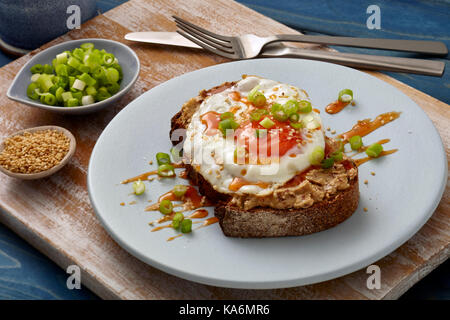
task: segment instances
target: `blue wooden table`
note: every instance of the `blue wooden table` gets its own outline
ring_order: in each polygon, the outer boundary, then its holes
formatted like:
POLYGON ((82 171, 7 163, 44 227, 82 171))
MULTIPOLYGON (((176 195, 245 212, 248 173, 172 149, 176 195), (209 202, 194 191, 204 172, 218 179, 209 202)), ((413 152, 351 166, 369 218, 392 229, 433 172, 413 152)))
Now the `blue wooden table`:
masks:
MULTIPOLYGON (((238 0, 243 4, 261 13, 307 34, 321 34, 349 36, 435 40, 444 41, 450 49, 450 2, 445 0, 423 1, 418 0, 406 1, 373 0, 351 1, 340 0, 334 1, 299 0, 295 1, 285 0, 272 1, 268 0, 238 0), (368 30, 366 20, 370 15, 366 13, 367 6, 377 4, 381 11, 381 29, 368 30)), ((85 288, 78 290, 68 290, 66 286, 67 273, 4 226, 0 224, 0 299, 98 299, 96 295, 85 288)), ((401 299, 450 299, 450 261, 447 261, 407 292, 401 299)), ((446 62, 446 71, 442 78, 396 73, 387 74, 450 105, 450 67, 448 57, 441 60, 446 62)), ((97 5, 100 12, 104 12, 126 1, 124 0, 98 0, 97 5)), ((369 53, 369 50, 339 47, 341 52, 352 52, 369 53)), ((14 59, 0 52, 0 67, 14 59)), ((377 51, 376 54, 403 56, 415 56, 411 54, 377 51)))

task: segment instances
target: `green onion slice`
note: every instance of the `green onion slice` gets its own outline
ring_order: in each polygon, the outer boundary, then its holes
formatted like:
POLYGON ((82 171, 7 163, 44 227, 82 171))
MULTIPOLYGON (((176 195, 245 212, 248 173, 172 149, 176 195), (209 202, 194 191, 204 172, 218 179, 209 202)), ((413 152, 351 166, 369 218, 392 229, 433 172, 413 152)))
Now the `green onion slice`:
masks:
POLYGON ((250 117, 252 121, 259 121, 262 117, 264 115, 268 114, 268 111, 264 109, 258 109, 256 110, 255 110, 250 113, 250 117))
POLYGON ((173 212, 173 205, 171 201, 166 199, 160 202, 159 209, 160 212, 165 215, 169 214, 173 212))
POLYGON ((190 233, 192 230, 192 220, 190 219, 183 219, 181 222, 181 232, 184 233, 190 233))
POLYGON ((168 164, 163 164, 158 167, 158 175, 162 177, 174 177, 175 175, 174 167, 172 165, 168 164))
POLYGON ((283 106, 283 111, 289 116, 290 116, 297 113, 299 108, 299 104, 298 101, 294 100, 288 100, 283 106))
POLYGON ((266 117, 261 121, 258 123, 264 127, 264 128, 268 129, 272 128, 275 124, 269 117, 266 117))
POLYGON ((304 113, 310 113, 312 110, 312 106, 310 102, 306 100, 301 100, 299 103, 299 112, 304 113))
POLYGON ((232 119, 234 118, 234 114, 231 112, 224 112, 226 113, 222 113, 220 116, 221 121, 222 120, 230 118, 232 119))
POLYGON ((186 193, 188 189, 188 187, 184 185, 175 185, 172 191, 175 196, 179 198, 183 197, 186 193))
POLYGON ((304 127, 304 124, 301 122, 290 122, 290 126, 295 129, 300 129, 304 127))
POLYGON ((344 89, 340 91, 338 97, 339 101, 347 103, 352 101, 353 99, 353 94, 352 90, 348 89, 344 89))
POLYGON ((288 116, 284 111, 280 110, 278 111, 277 111, 272 114, 275 119, 281 122, 283 122, 287 120, 288 118, 288 116))
POLYGON ((351 149, 356 151, 360 149, 363 145, 362 139, 359 135, 355 135, 349 139, 349 144, 350 142, 351 149))
POLYGON ((167 153, 159 152, 156 154, 156 158, 158 165, 169 164, 171 163, 170 157, 167 153))
POLYGON ((184 215, 180 212, 179 212, 175 214, 172 220, 172 226, 174 229, 178 229, 179 228, 181 223, 184 219, 184 215))
POLYGON ((325 155, 324 150, 325 149, 319 146, 316 146, 313 150, 309 156, 309 160, 310 164, 315 165, 320 165, 325 155))
POLYGON ((366 153, 369 157, 376 158, 380 155, 383 150, 383 146, 381 144, 375 143, 374 143, 367 148, 366 153))
POLYGON ((327 169, 327 168, 331 168, 333 166, 334 162, 335 161, 333 157, 329 157, 331 158, 327 158, 322 161, 322 168, 327 169))
POLYGON ((145 183, 140 180, 136 181, 132 184, 133 190, 136 195, 140 195, 144 193, 145 191, 145 183))

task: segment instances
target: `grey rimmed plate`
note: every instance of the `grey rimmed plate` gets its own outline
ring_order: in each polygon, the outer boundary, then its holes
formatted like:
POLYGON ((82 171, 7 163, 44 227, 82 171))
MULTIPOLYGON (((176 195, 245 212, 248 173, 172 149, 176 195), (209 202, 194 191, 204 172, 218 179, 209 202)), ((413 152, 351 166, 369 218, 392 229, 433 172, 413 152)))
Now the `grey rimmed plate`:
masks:
POLYGON ((88 186, 91 202, 100 221, 112 237, 126 250, 143 261, 170 274, 190 280, 215 286, 260 289, 291 287, 329 280, 352 272, 371 264, 396 249, 416 233, 430 217, 440 200, 447 180, 447 162, 440 136, 428 117, 411 99, 394 87, 368 74, 349 68, 328 63, 296 59, 264 59, 240 61, 217 65, 180 76, 155 87, 132 102, 111 121, 97 141, 91 156, 88 174, 88 186), (158 196, 169 190, 177 183, 187 184, 185 180, 164 180, 147 183, 147 191, 142 197, 130 196, 131 186, 119 184, 122 180, 153 169, 148 163, 160 151, 167 152, 171 146, 169 139, 170 119, 180 108, 182 104, 200 91, 228 81, 240 79, 242 74, 253 74, 297 86, 306 90, 321 113, 324 124, 339 132, 348 131, 358 119, 373 118, 382 113, 392 111, 402 111, 400 118, 373 132, 363 139, 366 145, 385 138, 391 139, 384 149, 399 149, 398 153, 366 163, 360 167, 360 206, 351 218, 334 228, 308 236, 258 239, 226 238, 217 223, 170 242, 165 241, 176 233, 172 228, 150 233, 149 222, 161 216, 160 212, 144 212, 149 200, 157 201, 158 196), (349 106, 337 115, 328 115, 323 108, 335 99, 342 88, 351 88, 355 95, 356 107, 349 106), (132 200, 137 200, 137 205, 127 205, 132 200), (127 206, 119 206, 120 202, 126 202, 127 206))
POLYGON ((69 114, 85 114, 98 111, 114 103, 129 91, 138 78, 140 67, 139 59, 133 50, 127 46, 119 42, 111 40, 103 39, 87 38, 89 39, 82 39, 69 41, 55 45, 40 52, 31 58, 21 69, 16 76, 7 92, 7 97, 11 99, 28 105, 34 107, 58 113, 69 114), (92 42, 97 49, 104 49, 109 53, 114 54, 122 68, 123 74, 123 78, 120 84, 120 91, 109 98, 99 102, 84 106, 70 107, 50 106, 31 99, 26 95, 26 90, 31 81, 30 79, 31 75, 30 68, 36 64, 51 64, 56 55, 67 50, 72 50, 78 47, 84 42, 92 42))

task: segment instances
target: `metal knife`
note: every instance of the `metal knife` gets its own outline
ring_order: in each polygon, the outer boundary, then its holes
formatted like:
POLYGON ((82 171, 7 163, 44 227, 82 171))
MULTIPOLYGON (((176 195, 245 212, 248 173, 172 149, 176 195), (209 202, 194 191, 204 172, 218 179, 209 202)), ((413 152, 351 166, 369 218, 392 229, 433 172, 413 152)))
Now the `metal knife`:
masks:
MULTIPOLYGON (((380 70, 420 74, 435 76, 442 76, 446 65, 441 61, 384 56, 343 53, 320 50, 303 49, 295 47, 288 46, 281 43, 273 43, 265 47, 261 53, 260 57, 270 58, 279 57, 301 58, 306 59, 324 61, 352 67, 374 70, 380 70)), ((136 32, 126 34, 125 39, 133 41, 174 46, 188 47, 204 50, 199 46, 175 32, 136 32)))

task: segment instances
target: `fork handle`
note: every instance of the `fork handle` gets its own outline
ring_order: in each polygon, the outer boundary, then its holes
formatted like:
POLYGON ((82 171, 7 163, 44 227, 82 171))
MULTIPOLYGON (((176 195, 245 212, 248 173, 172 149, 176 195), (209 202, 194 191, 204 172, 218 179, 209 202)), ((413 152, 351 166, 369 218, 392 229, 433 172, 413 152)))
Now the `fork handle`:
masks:
POLYGON ((266 44, 279 41, 298 42, 328 45, 356 47, 378 49, 401 51, 427 54, 443 56, 447 55, 448 51, 446 46, 443 42, 435 41, 407 40, 388 39, 366 38, 345 37, 325 36, 297 35, 278 35, 267 38, 268 42, 266 44))
POLYGON ((347 66, 373 70, 381 70, 420 74, 434 76, 442 76, 446 65, 440 61, 384 56, 333 52, 318 50, 311 50, 285 46, 281 47, 276 45, 267 45, 261 53, 261 57, 290 57, 299 58, 329 62, 347 66))

